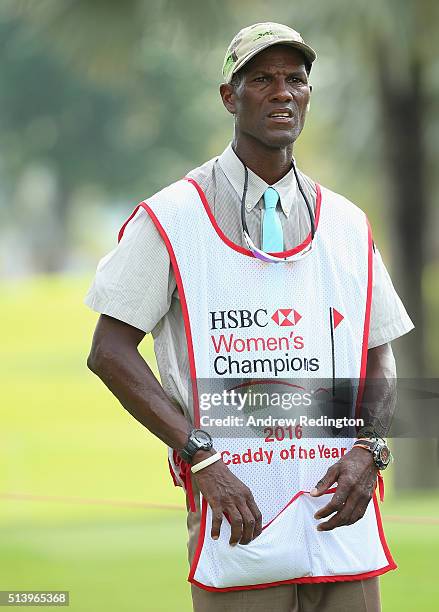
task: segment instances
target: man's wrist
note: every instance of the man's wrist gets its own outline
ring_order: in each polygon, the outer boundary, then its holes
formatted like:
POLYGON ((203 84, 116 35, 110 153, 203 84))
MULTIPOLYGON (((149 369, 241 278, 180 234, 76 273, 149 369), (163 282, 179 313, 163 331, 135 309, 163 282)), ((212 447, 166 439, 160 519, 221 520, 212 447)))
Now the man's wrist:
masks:
POLYGON ((185 446, 178 451, 181 458, 187 463, 191 464, 195 455, 199 451, 210 451, 213 447, 213 440, 209 433, 203 430, 194 428, 190 432, 185 446))

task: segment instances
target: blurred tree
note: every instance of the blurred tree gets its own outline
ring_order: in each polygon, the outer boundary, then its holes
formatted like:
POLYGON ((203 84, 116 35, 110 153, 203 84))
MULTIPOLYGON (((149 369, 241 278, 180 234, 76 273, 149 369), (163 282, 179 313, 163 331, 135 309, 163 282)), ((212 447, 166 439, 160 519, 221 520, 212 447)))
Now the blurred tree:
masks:
MULTIPOLYGON (((427 256, 426 239, 430 208, 427 171, 428 147, 426 137, 426 127, 430 109, 428 103, 427 76, 438 19, 438 5, 427 0, 388 0, 384 3, 375 0, 364 5, 355 4, 355 9, 344 0, 333 2, 322 20, 343 43, 339 46, 345 51, 357 48, 365 71, 370 63, 375 76, 381 134, 380 142, 385 176, 392 207, 390 234, 395 264, 397 285, 417 330, 399 341, 399 371, 402 376, 418 378, 434 372, 426 367, 424 300, 422 290, 422 282, 427 256)), ((439 477, 436 440, 406 440, 397 442, 398 460, 395 465, 395 479, 397 488, 424 488, 438 485, 439 477), (422 462, 416 459, 422 455, 422 462)), ((350 103, 360 103, 350 94, 350 103)))
MULTIPOLYGON (((15 188, 31 166, 47 167, 53 174, 57 188, 56 199, 50 218, 50 227, 36 227, 25 211, 9 209, 8 216, 15 216, 24 229, 28 220, 27 243, 34 245, 33 262, 35 271, 61 271, 64 267, 69 244, 69 213, 75 191, 80 186, 97 183, 104 186, 110 202, 122 198, 134 203, 169 183, 169 177, 182 175, 202 158, 207 147, 198 135, 207 129, 209 98, 190 87, 195 67, 158 35, 150 39, 143 39, 135 4, 141 12, 145 3, 131 2, 133 11, 120 10, 120 3, 46 2, 38 4, 26 2, 4 4, 0 13, 0 33, 3 49, 0 59, 0 126, 3 136, 1 145, 3 190, 9 189, 9 202, 15 188), (96 32, 95 37, 91 36, 90 19, 96 32), (99 27, 99 14, 103 17, 103 28, 99 27)), ((205 77, 200 73, 196 78, 202 92, 205 77)))
MULTIPOLYGON (((397 278, 408 309, 416 326, 416 332, 408 335, 401 342, 400 353, 404 374, 413 378, 418 378, 434 371, 426 366, 428 362, 425 347, 425 318, 422 282, 427 253, 427 231, 431 208, 427 178, 427 154, 426 132, 429 94, 427 80, 429 58, 438 20, 437 4, 426 0, 418 0, 404 3, 391 2, 392 15, 388 19, 398 16, 400 36, 389 36, 389 32, 375 31, 375 48, 371 48, 376 68, 381 113, 385 159, 389 178, 388 183, 393 205, 394 227, 392 234, 392 246, 397 267, 397 278)), ((398 460, 395 465, 395 483, 397 488, 404 489, 433 487, 439 485, 438 462, 438 440, 397 440, 396 445, 398 460)), ((421 405, 419 417, 423 418, 421 405)))
POLYGON ((24 45, 20 29, 16 24, 0 23, 0 30, 4 50, 0 55, 0 125, 2 133, 2 162, 3 186, 12 189, 29 166, 38 164, 48 168, 54 175, 57 187, 56 205, 53 210, 54 218, 54 233, 44 247, 45 252, 34 253, 39 270, 53 271, 63 269, 67 234, 67 217, 73 191, 79 183, 102 181, 111 189, 119 191, 137 178, 141 172, 142 165, 136 154, 112 135, 115 126, 125 119, 127 111, 124 96, 103 93, 96 87, 73 76, 54 58, 49 57, 37 45, 27 41, 24 45))

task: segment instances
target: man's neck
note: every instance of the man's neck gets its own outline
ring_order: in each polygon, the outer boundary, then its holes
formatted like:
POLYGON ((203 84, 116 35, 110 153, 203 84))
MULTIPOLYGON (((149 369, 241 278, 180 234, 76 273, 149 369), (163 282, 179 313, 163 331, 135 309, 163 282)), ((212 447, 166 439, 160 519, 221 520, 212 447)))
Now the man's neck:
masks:
POLYGON ((270 148, 263 145, 254 139, 235 134, 232 144, 232 148, 236 154, 245 165, 268 184, 271 185, 277 182, 290 171, 293 152, 293 146, 292 144, 284 148, 270 148))

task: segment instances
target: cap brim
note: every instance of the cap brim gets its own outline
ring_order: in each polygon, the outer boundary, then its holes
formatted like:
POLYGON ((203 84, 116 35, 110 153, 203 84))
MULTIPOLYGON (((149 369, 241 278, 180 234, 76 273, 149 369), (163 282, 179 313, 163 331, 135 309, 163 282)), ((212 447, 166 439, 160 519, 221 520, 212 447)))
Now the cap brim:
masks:
POLYGON ((229 83, 233 75, 251 60, 255 56, 267 48, 278 44, 287 45, 300 50, 309 61, 312 64, 315 60, 317 56, 314 50, 306 44, 299 41, 291 41, 291 39, 286 39, 284 40, 280 39, 272 42, 269 42, 263 46, 259 47, 239 60, 238 61, 231 72, 227 81, 229 83))

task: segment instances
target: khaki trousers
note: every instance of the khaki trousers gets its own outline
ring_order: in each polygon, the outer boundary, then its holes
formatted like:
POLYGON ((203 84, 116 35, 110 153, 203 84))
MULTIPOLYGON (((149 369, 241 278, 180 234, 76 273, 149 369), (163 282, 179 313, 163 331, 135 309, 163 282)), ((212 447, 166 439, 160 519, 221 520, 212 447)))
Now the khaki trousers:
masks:
POLYGON ((248 591, 220 592, 209 592, 192 585, 193 612, 380 612, 379 578, 370 579, 350 582, 286 585, 248 591))
MULTIPOLYGON (((194 612, 351 612, 381 612, 379 585, 379 578, 346 582, 306 584, 291 584, 261 589, 225 592, 210 592, 191 584, 194 612)), ((200 520, 199 493, 192 479, 197 512, 188 512, 187 522, 189 538, 188 543, 189 564, 194 556, 198 539, 200 520)))

